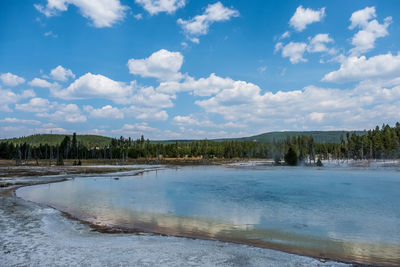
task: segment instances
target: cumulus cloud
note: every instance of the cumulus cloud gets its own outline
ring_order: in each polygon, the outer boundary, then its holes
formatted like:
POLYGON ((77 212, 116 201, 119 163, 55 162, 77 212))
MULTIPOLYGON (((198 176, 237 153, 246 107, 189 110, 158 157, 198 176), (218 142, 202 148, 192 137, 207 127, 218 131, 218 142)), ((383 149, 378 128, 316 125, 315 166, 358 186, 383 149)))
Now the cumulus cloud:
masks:
POLYGON ((306 52, 307 44, 303 42, 291 42, 281 48, 282 50, 282 57, 288 57, 290 61, 293 65, 294 64, 301 62, 305 62, 308 60, 303 57, 305 50, 306 52))
POLYGON ((28 127, 24 125, 20 125, 22 126, 10 126, 0 127, 0 131, 4 136, 13 137, 19 137, 25 135, 25 136, 33 134, 42 133, 55 133, 64 134, 69 132, 69 133, 73 132, 59 127, 47 127, 43 125, 42 127, 34 128, 31 126, 28 127))
POLYGON ((121 4, 119 0, 98 0, 94 1, 90 0, 47 0, 47 4, 45 6, 38 4, 34 5, 37 10, 42 13, 47 17, 51 17, 56 15, 61 12, 67 11, 70 4, 76 6, 84 17, 90 19, 92 22, 94 27, 102 28, 103 27, 110 27, 114 24, 123 19, 126 11, 128 7, 121 4))
POLYGON ((296 11, 289 21, 289 25, 295 29, 296 31, 300 32, 306 29, 306 27, 310 24, 321 21, 325 16, 325 8, 322 8, 315 10, 308 8, 304 8, 300 5, 296 10, 296 11))
POLYGON ((307 47, 307 51, 311 53, 320 52, 325 52, 329 51, 329 48, 325 45, 333 42, 333 39, 329 37, 329 34, 318 34, 311 38, 307 47))
POLYGON ((182 115, 178 115, 173 118, 173 123, 182 127, 183 126, 196 126, 202 128, 202 127, 219 128, 223 129, 228 128, 243 128, 245 125, 239 123, 229 122, 218 124, 217 124, 212 121, 208 119, 201 119, 197 118, 192 114, 186 116, 182 115))
POLYGON ((212 73, 209 77, 196 80, 193 77, 187 76, 185 80, 182 82, 171 81, 167 82, 163 82, 158 86, 157 91, 162 93, 171 94, 173 95, 179 92, 192 92, 198 96, 209 96, 213 94, 217 93, 222 89, 231 87, 234 81, 229 78, 222 78, 212 73))
POLYGON ((125 118, 124 117, 124 113, 122 111, 115 107, 110 106, 112 105, 107 105, 97 109, 90 106, 86 106, 85 105, 84 110, 89 113, 90 117, 99 118, 121 119, 125 118))
POLYGON ((38 117, 43 117, 48 118, 54 121, 60 121, 73 123, 77 123, 86 122, 87 119, 86 116, 81 114, 81 111, 79 107, 75 104, 59 104, 55 106, 55 111, 51 113, 50 112, 38 113, 35 115, 38 117))
POLYGON ((5 123, 15 123, 35 125, 40 125, 41 123, 40 121, 34 120, 29 120, 14 118, 4 118, 6 119, 1 119, 0 122, 5 123))
POLYGON ((156 78, 163 81, 178 80, 182 78, 183 76, 179 71, 183 63, 184 56, 179 52, 172 52, 162 49, 156 52, 155 52, 147 58, 143 59, 130 59, 127 64, 130 73, 144 77, 149 77, 156 78))
POLYGON ((132 94, 135 84, 130 84, 128 85, 122 82, 118 82, 100 74, 96 75, 91 73, 88 73, 80 77, 70 84, 67 88, 63 89, 53 89, 52 94, 57 97, 64 99, 74 99, 97 98, 102 98, 111 99, 116 102, 121 103, 126 102, 126 98, 132 94))
POLYGON ((183 116, 179 115, 173 118, 173 122, 176 124, 181 125, 201 125, 201 122, 195 118, 194 119, 192 115, 187 116, 183 116))
POLYGON ((51 134, 49 133, 56 134, 71 134, 72 132, 73 131, 69 130, 59 127, 41 127, 43 128, 38 128, 34 129, 34 133, 42 133, 51 134))
POLYGON ((149 126, 147 123, 143 122, 144 123, 126 124, 125 124, 119 129, 112 130, 111 133, 118 134, 138 135, 140 135, 146 133, 151 133, 158 132, 159 130, 155 128, 149 126))
POLYGON ((165 12, 170 14, 175 12, 176 10, 185 6, 185 0, 135 0, 136 3, 140 5, 148 12, 152 15, 155 15, 161 12, 165 12))
POLYGON ((369 79, 383 79, 392 78, 400 76, 400 54, 395 55, 389 54, 383 54, 367 58, 364 56, 356 57, 352 56, 344 59, 339 69, 331 72, 325 75, 322 80, 328 82, 333 82, 340 83, 352 81, 357 81, 369 79))
POLYGON ((20 104, 16 104, 16 109, 21 111, 28 112, 39 113, 48 111, 54 107, 54 103, 52 103, 47 99, 36 97, 31 99, 26 103, 20 104))
POLYGON ((76 99, 107 99, 119 104, 126 105, 133 104, 144 107, 155 107, 160 109, 173 106, 171 99, 173 96, 165 94, 160 92, 156 92, 153 87, 139 87, 135 81, 128 84, 123 82, 115 81, 105 76, 88 73, 73 81, 66 89, 50 88, 53 96, 63 99, 69 100, 76 99))
POLYGON ((158 92, 155 91, 153 87, 149 86, 150 87, 144 87, 139 90, 137 90, 133 96, 129 98, 129 102, 133 104, 137 104, 149 107, 166 108, 174 106, 171 100, 171 96, 169 95, 158 92))
POLYGON ((33 134, 45 133, 62 134, 70 134, 74 131, 62 128, 52 124, 44 124, 33 127, 31 126, 33 125, 25 126, 27 125, 10 126, 0 127, 0 131, 4 136, 13 137, 27 136, 33 134))
POLYGON ((52 83, 49 82, 43 79, 39 78, 35 78, 27 84, 31 85, 30 86, 34 87, 47 88, 51 89, 52 88, 58 88, 59 86, 56 82, 52 83))
POLYGON ((168 119, 168 115, 166 111, 164 110, 156 110, 152 112, 150 111, 147 112, 147 111, 140 114, 136 116, 137 119, 146 120, 151 120, 164 121, 168 119))
POLYGON ((76 77, 70 69, 66 69, 60 65, 55 68, 51 70, 50 75, 54 80, 65 82, 66 81, 70 78, 74 79, 76 77))
POLYGON ((375 47, 375 43, 376 39, 387 36, 388 34, 387 28, 392 22, 392 17, 386 17, 383 24, 380 24, 376 19, 376 12, 375 7, 367 7, 363 9, 354 12, 350 18, 351 24, 348 29, 352 29, 359 28, 360 30, 354 35, 352 39, 352 43, 355 47, 350 50, 351 55, 359 55, 369 51, 375 47))
POLYGON ((0 79, 4 85, 12 87, 22 84, 25 82, 25 79, 16 75, 13 74, 9 72, 7 73, 3 73, 0 75, 0 79))
POLYGON ((4 90, 0 88, 0 111, 11 112, 12 110, 9 106, 10 104, 14 104, 18 102, 23 99, 28 98, 36 96, 35 95, 34 91, 30 90, 26 90, 19 94, 14 92, 10 90, 4 90))
POLYGON ((376 85, 361 84, 353 89, 345 90, 308 86, 301 90, 270 92, 263 93, 258 86, 242 81, 236 81, 237 85, 233 88, 224 90, 208 99, 195 101, 206 112, 222 115, 226 120, 234 121, 244 121, 253 125, 267 124, 271 126, 278 125, 277 129, 287 128, 292 129, 307 127, 328 128, 332 126, 353 129, 357 127, 372 127, 376 124, 396 121, 395 111, 400 103, 400 80, 392 86, 387 88, 376 85), (381 107, 387 114, 379 110, 381 107))
POLYGON ((353 29, 357 27, 363 27, 363 28, 367 27, 368 23, 368 21, 374 18, 376 18, 376 12, 375 7, 367 7, 365 8, 357 11, 353 13, 352 14, 350 18, 351 24, 349 27, 349 29, 353 29))
POLYGON ((305 62, 308 60, 304 56, 305 52, 312 53, 317 53, 326 52, 330 54, 334 54, 336 52, 334 48, 330 48, 326 45, 335 41, 329 37, 329 34, 318 34, 313 37, 308 37, 308 43, 302 42, 290 42, 285 45, 281 42, 276 43, 274 50, 274 53, 281 51, 281 55, 288 58, 292 64, 296 64, 301 62, 305 62))
POLYGON ((132 105, 128 107, 123 109, 123 110, 127 117, 134 117, 137 119, 149 121, 164 121, 168 119, 168 115, 166 111, 164 110, 160 110, 159 108, 155 107, 141 107, 137 105, 132 105))
POLYGON ((200 42, 198 38, 192 38, 195 36, 204 35, 208 33, 209 28, 214 22, 218 22, 230 20, 233 17, 239 17, 239 13, 236 9, 225 7, 221 2, 217 2, 214 4, 209 4, 203 13, 203 14, 195 16, 195 17, 189 20, 178 19, 178 23, 189 37, 188 39, 196 43, 200 42))

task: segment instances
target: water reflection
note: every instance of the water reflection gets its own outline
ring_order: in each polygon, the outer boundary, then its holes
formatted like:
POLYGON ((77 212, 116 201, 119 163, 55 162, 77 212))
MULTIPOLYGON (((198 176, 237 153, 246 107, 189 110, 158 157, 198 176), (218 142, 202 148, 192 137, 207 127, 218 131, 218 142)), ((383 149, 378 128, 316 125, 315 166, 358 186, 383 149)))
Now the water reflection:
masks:
POLYGON ((80 178, 57 184, 34 186, 20 189, 16 194, 26 199, 50 205, 85 220, 96 224, 172 235, 207 238, 244 243, 314 256, 395 265, 400 263, 400 210, 399 205, 400 180, 396 171, 349 171, 330 169, 319 171, 312 169, 241 170, 218 167, 190 167, 177 170, 169 170, 147 173, 140 177, 121 177, 118 181, 111 178, 80 178))

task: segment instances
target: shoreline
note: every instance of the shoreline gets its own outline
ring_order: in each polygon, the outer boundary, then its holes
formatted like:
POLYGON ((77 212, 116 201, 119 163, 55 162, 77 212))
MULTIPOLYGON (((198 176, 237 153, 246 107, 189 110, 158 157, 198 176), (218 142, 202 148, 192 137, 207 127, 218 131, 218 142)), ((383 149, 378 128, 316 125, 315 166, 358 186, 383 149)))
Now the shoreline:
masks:
POLYGON ((323 262, 310 258, 277 251, 216 241, 171 237, 173 236, 159 236, 147 234, 121 234, 117 233, 110 235, 93 231, 89 226, 67 218, 54 209, 44 207, 31 202, 20 199, 0 196, 0 228, 4 230, 0 236, 0 261, 6 266, 146 266, 268 266, 325 266, 338 267, 347 265, 334 262, 323 262))
MULTIPOLYGON (((96 224, 92 222, 83 220, 67 212, 58 209, 54 207, 49 207, 61 213, 67 219, 76 221, 80 223, 88 226, 94 231, 104 234, 136 234, 134 235, 148 234, 157 236, 168 237, 172 236, 180 238, 186 238, 198 240, 212 240, 220 242, 226 242, 234 244, 250 246, 264 249, 273 250, 294 255, 310 257, 320 262, 325 262, 334 261, 339 263, 352 264, 358 266, 375 266, 376 263, 370 262, 355 261, 352 259, 344 258, 337 255, 322 255, 318 256, 311 252, 304 249, 288 248, 288 246, 271 243, 268 244, 256 241, 250 242, 249 241, 226 237, 218 237, 214 238, 210 237, 205 234, 173 234, 173 231, 161 232, 147 230, 138 228, 118 227, 96 224)), ((3 188, 0 190, 0 194, 6 197, 10 197, 20 199, 24 201, 28 201, 16 196, 15 191, 20 187, 59 182, 65 181, 72 176, 81 174, 90 177, 96 174, 102 174, 113 173, 123 171, 139 171, 132 175, 139 175, 144 172, 149 170, 134 168, 117 166, 117 168, 101 167, 92 167, 93 173, 89 172, 86 168, 83 172, 74 172, 63 174, 47 176, 40 176, 40 178, 50 178, 43 181, 29 182, 22 184, 15 184, 9 188, 3 188)), ((378 266, 395 266, 392 263, 378 266)), ((32 202, 37 205, 41 205, 40 204, 32 202)))
POLYGON ((164 237, 172 237, 189 239, 211 241, 215 241, 240 245, 276 251, 298 256, 308 257, 316 260, 322 263, 329 262, 334 262, 346 264, 353 266, 362 267, 387 266, 388 267, 399 266, 396 264, 386 264, 370 262, 356 261, 331 254, 317 256, 309 250, 296 248, 288 249, 287 245, 280 245, 272 242, 267 244, 265 243, 255 241, 251 242, 248 240, 243 240, 231 238, 227 238, 215 237, 217 238, 206 237, 206 235, 174 234, 163 233, 155 231, 149 231, 139 228, 127 228, 116 226, 99 225, 76 217, 67 212, 65 212, 51 206, 47 206, 61 213, 65 217, 71 220, 73 220, 88 226, 95 231, 104 234, 132 234, 136 235, 147 234, 164 237))

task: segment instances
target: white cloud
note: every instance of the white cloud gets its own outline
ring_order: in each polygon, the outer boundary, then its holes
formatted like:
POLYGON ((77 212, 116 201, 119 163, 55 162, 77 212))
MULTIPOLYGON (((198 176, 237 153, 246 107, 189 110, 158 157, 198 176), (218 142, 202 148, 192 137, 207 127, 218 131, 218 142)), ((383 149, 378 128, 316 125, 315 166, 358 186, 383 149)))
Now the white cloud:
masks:
POLYGON ((380 24, 376 19, 376 12, 375 7, 367 7, 353 13, 350 19, 351 23, 349 29, 361 28, 352 38, 352 43, 355 47, 350 50, 351 55, 356 56, 369 51, 375 47, 375 43, 376 39, 387 36, 388 34, 387 28, 392 22, 392 17, 386 17, 383 24, 380 24))
POLYGON ((279 42, 275 44, 274 49, 274 53, 276 53, 281 50, 284 46, 282 42, 279 42))
POLYGON ((107 134, 105 130, 103 129, 99 129, 93 128, 95 129, 91 129, 83 132, 80 132, 80 134, 85 133, 83 134, 98 135, 105 135, 107 134))
POLYGON ((130 73, 133 74, 139 75, 143 77, 151 77, 156 78, 160 80, 166 81, 171 80, 180 80, 183 76, 179 71, 183 63, 183 55, 178 52, 172 52, 162 49, 156 52, 155 52, 149 57, 145 59, 130 59, 127 64, 130 73))
POLYGON ((103 27, 110 27, 119 21, 123 20, 126 11, 128 7, 121 4, 119 0, 95 0, 97 1, 89 0, 47 0, 47 5, 45 6, 38 4, 34 5, 37 10, 42 13, 47 17, 54 16, 61 12, 68 11, 68 5, 75 5, 80 11, 83 16, 91 20, 94 27, 102 28, 103 27))
POLYGON ((53 108, 56 103, 52 103, 47 99, 36 97, 31 99, 30 98, 29 102, 22 104, 16 104, 16 109, 21 111, 28 112, 32 112, 37 113, 46 112, 53 108))
POLYGON ((55 68, 51 70, 50 75, 54 80, 61 81, 63 82, 68 80, 69 77, 73 79, 76 77, 70 69, 66 69, 60 65, 55 68))
POLYGON ((182 128, 185 126, 195 126, 199 128, 217 128, 221 129, 232 128, 242 128, 246 127, 246 125, 242 123, 230 122, 216 123, 206 118, 200 119, 195 116, 196 115, 190 114, 186 116, 180 115, 178 115, 173 118, 173 123, 179 126, 182 128))
POLYGON ((86 122, 87 119, 86 116, 81 114, 81 110, 79 108, 76 104, 59 104, 54 108, 56 108, 55 112, 51 113, 47 112, 43 113, 37 113, 36 116, 41 117, 50 118, 51 120, 58 121, 68 122, 73 123, 77 123, 86 122))
POLYGON ((133 90, 135 86, 135 83, 128 85, 122 82, 118 82, 111 79, 102 75, 96 75, 91 73, 87 73, 77 79, 73 82, 65 89, 60 90, 56 89, 52 90, 52 94, 57 97, 64 99, 74 99, 97 98, 102 98, 111 99, 116 102, 121 103, 127 102, 126 98, 132 95, 133 90))
POLYGON ((132 16, 137 20, 142 20, 143 19, 143 15, 140 13, 136 14, 132 16))
MULTIPOLYGON (((226 89, 207 99, 194 102, 203 108, 205 112, 221 115, 227 120, 233 122, 244 122, 256 129, 261 125, 265 128, 268 124, 268 130, 297 129, 362 129, 372 127, 377 124, 386 123, 394 123, 398 118, 398 107, 400 103, 400 77, 384 83, 370 82, 360 83, 356 88, 343 90, 308 86, 301 90, 270 92, 263 93, 259 87, 253 84, 242 81, 235 81, 234 88, 226 89)), ((193 122, 191 117, 180 117, 179 121, 193 122)))
POLYGON ((326 45, 335 41, 329 37, 329 34, 318 34, 313 37, 308 38, 309 43, 301 42, 290 42, 285 45, 281 42, 276 43, 274 50, 274 54, 281 50, 282 57, 288 57, 291 63, 294 64, 301 62, 305 62, 308 60, 304 56, 305 51, 309 53, 325 52, 332 55, 336 53, 336 50, 332 48, 328 48, 326 45))
POLYGON ((14 118, 6 118, 1 120, 0 121, 0 122, 5 123, 18 123, 25 124, 36 125, 40 125, 41 123, 40 121, 34 120, 29 120, 14 118))
POLYGON ((27 127, 27 126, 22 125, 20 126, 16 126, 18 127, 12 126, 0 127, 0 134, 1 132, 4 136, 11 137, 18 137, 41 133, 56 133, 61 134, 72 133, 72 131, 69 131, 65 129, 58 127, 46 127, 44 124, 43 126, 38 128, 34 128, 31 126, 27 127))
POLYGON ((144 87, 139 90, 136 91, 134 95, 130 98, 129 99, 129 103, 136 104, 143 106, 161 108, 166 108, 174 106, 171 100, 171 96, 169 95, 158 92, 155 91, 153 87, 149 86, 150 87, 144 87))
POLYGON ((365 56, 345 58, 340 67, 339 70, 333 71, 325 75, 322 80, 329 82, 335 82, 339 83, 353 81, 358 81, 368 79, 375 79, 392 78, 400 76, 400 54, 395 55, 395 56, 390 53, 386 54, 383 54, 371 57, 367 59, 365 56))
POLYGON ((329 48, 325 45, 333 42, 333 39, 329 37, 329 34, 318 34, 311 38, 307 47, 307 51, 311 53, 320 52, 325 52, 329 51, 329 48))
POLYGON ((376 18, 376 12, 375 7, 367 7, 365 8, 357 11, 353 13, 352 14, 350 18, 351 24, 349 27, 349 29, 353 29, 357 27, 363 27, 363 28, 367 27, 368 23, 369 20, 375 18, 376 18))
POLYGON ((283 33, 279 38, 280 40, 284 39, 289 38, 291 34, 289 33, 291 32, 287 31, 283 33))
POLYGON ((305 50, 306 52, 307 44, 303 42, 291 42, 282 47, 282 57, 288 57, 291 63, 294 64, 301 62, 305 62, 308 60, 303 57, 305 50))
POLYGON ((87 73, 73 82, 65 89, 51 89, 52 94, 56 97, 64 99, 108 99, 118 104, 128 105, 129 104, 135 104, 141 106, 163 108, 174 106, 171 100, 171 96, 160 92, 156 92, 153 87, 138 87, 135 81, 134 81, 129 84, 122 82, 115 81, 102 75, 96 75, 89 73, 87 73))
POLYGON ((193 117, 192 115, 188 116, 182 116, 178 115, 173 118, 173 122, 176 124, 181 125, 197 125, 197 126, 201 125, 201 122, 193 117))
POLYGON ((37 78, 35 78, 27 84, 31 85, 30 86, 34 87, 47 88, 51 89, 52 88, 58 88, 59 86, 56 82, 52 83, 49 82, 43 79, 37 78))
POLYGON ((265 66, 259 66, 261 67, 257 68, 257 71, 260 73, 264 73, 267 69, 267 67, 265 66))
POLYGON ((56 134, 71 134, 72 131, 71 130, 67 130, 63 128, 59 127, 41 127, 43 128, 38 128, 34 129, 34 133, 44 133, 51 134, 49 133, 56 134))
POLYGON ((315 10, 308 8, 304 8, 300 5, 296 10, 295 14, 292 17, 289 22, 289 25, 293 27, 295 30, 300 32, 306 29, 307 25, 317 22, 321 21, 325 16, 325 8, 321 8, 317 10, 315 10))
POLYGON ((325 113, 317 112, 311 112, 313 113, 309 114, 309 119, 313 121, 320 122, 322 122, 326 114, 325 113))
POLYGON ((89 113, 90 117, 99 118, 121 119, 125 118, 124 117, 124 113, 122 111, 115 107, 110 106, 112 105, 107 105, 97 109, 90 106, 86 106, 85 105, 84 110, 89 113))
POLYGON ((25 82, 25 79, 16 75, 13 74, 9 72, 7 73, 3 73, 0 75, 0 79, 4 85, 12 87, 22 84, 25 82))
MULTIPOLYGON (((182 28, 188 36, 196 36, 203 35, 207 34, 210 26, 215 22, 225 21, 229 20, 233 17, 238 17, 239 13, 237 10, 223 6, 221 2, 217 2, 214 4, 209 4, 205 10, 203 14, 195 16, 195 17, 189 20, 178 19, 177 22, 182 28)), ((189 37, 188 40, 195 40, 195 44, 199 42, 198 38, 193 39, 193 37, 189 37)))
POLYGON ((212 73, 209 77, 205 78, 201 78, 197 80, 189 76, 182 82, 171 81, 169 82, 162 82, 157 89, 157 92, 160 92, 168 94, 175 94, 178 92, 192 92, 196 95, 201 96, 209 96, 218 92, 223 89, 232 87, 232 84, 235 82, 229 78, 222 78, 212 73))
POLYGON ((35 116, 40 117, 49 118, 54 121, 77 122, 86 122, 86 116, 82 115, 79 107, 75 104, 60 104, 56 102, 51 102, 47 99, 41 98, 35 97, 37 98, 32 98, 29 102, 22 104, 16 104, 16 109, 22 111, 27 112, 31 112, 36 113, 35 116))
POLYGON ((147 11, 152 15, 155 15, 161 12, 165 12, 170 14, 175 12, 176 10, 185 6, 185 0, 135 0, 136 3, 142 6, 147 11))
POLYGON ((168 115, 167 112, 156 107, 141 107, 136 105, 132 105, 128 107, 123 109, 124 113, 125 113, 126 117, 134 117, 137 119, 149 121, 164 121, 168 119, 168 115))
POLYGON ((168 119, 168 115, 166 111, 164 110, 159 110, 161 111, 156 111, 150 112, 152 111, 142 113, 136 116, 137 119, 146 120, 153 120, 164 121, 168 119))
POLYGON ((49 32, 45 32, 44 35, 46 37, 50 37, 48 36, 55 38, 57 38, 59 36, 51 31, 47 31, 49 32))
POLYGON ((151 133, 158 132, 159 130, 155 128, 149 126, 147 123, 143 122, 144 123, 126 124, 125 124, 119 129, 112 130, 111 133, 117 134, 130 135, 140 135, 146 133, 151 133))
POLYGON ((18 102, 22 99, 33 97, 35 96, 35 93, 31 90, 26 90, 24 91, 20 94, 14 93, 13 91, 9 90, 4 90, 0 88, 0 111, 10 112, 12 111, 9 106, 10 104, 14 104, 18 102))

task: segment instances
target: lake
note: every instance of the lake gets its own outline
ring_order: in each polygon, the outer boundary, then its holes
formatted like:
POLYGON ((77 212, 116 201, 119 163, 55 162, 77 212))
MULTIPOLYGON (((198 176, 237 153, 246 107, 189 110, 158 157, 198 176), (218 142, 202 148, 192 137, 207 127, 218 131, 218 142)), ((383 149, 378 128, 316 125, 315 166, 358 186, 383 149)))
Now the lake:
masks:
POLYGON ((24 187, 17 190, 17 197, 53 207, 80 219, 95 224, 109 227, 179 236, 220 240, 276 249, 303 255, 340 260, 393 265, 400 264, 400 171, 393 169, 325 168, 275 167, 239 168, 218 166, 202 166, 198 167, 167 168, 162 170, 146 172, 138 176, 117 174, 93 177, 77 177, 64 182, 24 187))

